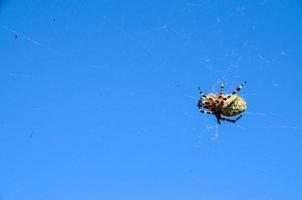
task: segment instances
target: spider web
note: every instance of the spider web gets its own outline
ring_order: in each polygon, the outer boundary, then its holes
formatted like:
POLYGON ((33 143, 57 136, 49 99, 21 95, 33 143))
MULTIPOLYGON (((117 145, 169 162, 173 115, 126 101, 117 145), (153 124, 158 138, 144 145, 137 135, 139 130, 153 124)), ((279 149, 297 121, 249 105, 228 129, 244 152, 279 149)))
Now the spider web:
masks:
MULTIPOLYGON (((86 23, 95 16, 99 17, 97 25, 106 27, 113 34, 131 43, 133 52, 123 52, 122 47, 117 54, 127 54, 134 60, 125 60, 129 69, 127 73, 114 77, 114 81, 121 81, 124 85, 120 86, 113 83, 108 83, 98 88, 102 99, 108 98, 113 100, 121 95, 137 103, 145 100, 151 107, 136 110, 135 106, 129 108, 128 113, 135 111, 139 114, 146 110, 154 110, 158 116, 151 118, 155 124, 166 128, 168 133, 161 136, 166 138, 179 137, 193 138, 192 146, 200 153, 209 152, 204 149, 218 149, 234 135, 233 139, 248 137, 256 133, 261 141, 262 135, 253 130, 288 132, 292 133, 292 137, 300 138, 295 133, 301 133, 302 128, 300 119, 293 119, 286 109, 276 106, 270 106, 270 102, 279 94, 279 90, 286 92, 286 88, 294 87, 297 83, 286 76, 264 78, 261 74, 274 73, 276 65, 294 64, 287 61, 291 54, 289 49, 277 49, 271 52, 266 52, 264 47, 258 42, 252 39, 251 35, 257 32, 257 24, 249 23, 242 28, 251 34, 239 39, 225 33, 237 18, 245 17, 252 12, 255 6, 270 6, 272 1, 258 0, 256 4, 245 1, 233 3, 222 11, 219 1, 184 1, 167 6, 168 14, 161 18, 156 18, 154 23, 137 28, 129 25, 126 11, 117 14, 103 13, 100 18, 97 14, 99 10, 91 8, 93 17, 87 19, 86 23), (204 93, 217 93, 222 80, 225 85, 225 93, 229 93, 245 80, 249 81, 239 94, 246 99, 249 107, 237 124, 224 123, 220 126, 216 122, 215 117, 199 113, 196 105, 199 98, 197 87, 201 87, 204 93), (142 78, 134 84, 129 84, 126 77, 135 73, 139 74, 142 78), (170 49, 166 45, 172 45, 176 43, 174 52, 169 54, 170 49), (144 84, 145 79, 151 79, 152 83, 144 84), (180 125, 174 125, 173 120, 181 121, 180 125), (162 99, 154 101, 153 96, 162 99), (164 44, 163 38, 170 42, 164 44), (231 44, 227 39, 236 41, 231 44), (166 48, 160 54, 156 52, 166 48), (135 56, 136 52, 141 52, 139 56, 135 56), (142 65, 142 68, 130 66, 142 65), (184 59, 179 59, 184 55, 184 59)), ((67 51, 60 49, 60 45, 44 39, 39 39, 42 33, 32 32, 6 22, 1 22, 0 30, 7 40, 16 40, 40 50, 54 58, 64 60, 62 63, 69 64, 75 59, 81 63, 81 51, 77 51, 71 48, 67 51)), ((55 1, 46 12, 50 23, 54 24, 54 31, 61 18, 53 16, 54 10, 63 10, 75 20, 79 20, 80 11, 90 5, 85 1, 55 1)), ((257 162, 239 156, 228 160, 252 171, 255 171, 266 176, 271 176, 270 168, 262 167, 262 162, 257 162)), ((47 76, 18 70, 12 70, 5 74, 1 73, 1 77, 9 77, 17 82, 28 81, 42 81, 47 80, 47 76)), ((101 72, 107 74, 116 73, 118 67, 109 70, 98 58, 85 58, 85 63, 81 66, 83 71, 89 71, 96 74, 101 72)), ((132 130, 137 137, 156 137, 154 125, 144 124, 140 118, 132 130)), ((88 135, 92 137, 96 135, 98 128, 104 126, 116 126, 114 124, 87 127, 88 135)), ((91 37, 97 37, 96 31, 92 26, 88 26, 87 30, 83 31, 87 40, 91 37)), ((67 29, 80 28, 71 20, 62 33, 68 33, 67 29)), ((299 149, 302 144, 298 141, 288 141, 287 145, 299 149)), ((34 140, 37 130, 26 130, 28 137, 34 140)), ((86 86, 87 82, 74 80, 76 87, 86 86)), ((3 130, 11 128, 5 121, 0 126, 3 130)), ((103 5, 111 9, 115 6, 108 2, 103 5)), ((26 1, 25 5, 32 6, 36 1, 26 1)), ((34 109, 43 111, 44 108, 37 105, 34 109)), ((292 73, 300 74, 300 78, 302 73, 296 70, 292 73)), ((239 36, 238 29, 233 34, 239 36)), ((279 138, 286 138, 279 133, 279 138)), ((301 109, 296 106, 298 114, 301 109)), ((68 35, 63 37, 68 41, 68 35)), ((114 118, 120 112, 115 112, 114 118)), ((266 141, 273 136, 267 136, 266 141)), ((300 99, 296 95, 294 99, 300 99)), ((286 95, 291 96, 287 91, 286 95)))
MULTIPOLYGON (((205 83, 208 85, 201 88, 208 93, 218 93, 221 80, 226 84, 225 88, 226 92, 230 93, 235 88, 243 81, 247 79, 241 71, 246 70, 246 63, 255 63, 258 65, 254 65, 252 70, 260 73, 264 73, 268 71, 273 70, 275 65, 284 62, 285 56, 287 55, 286 50, 282 49, 271 56, 268 52, 264 52, 247 38, 235 47, 227 49, 224 51, 220 51, 216 56, 202 55, 200 57, 199 70, 200 74, 205 74, 212 79, 210 79, 213 84, 205 83), (204 87, 210 87, 210 90, 204 87)), ((270 129, 277 129, 281 128, 284 129, 301 130, 302 126, 289 122, 287 118, 283 117, 283 114, 277 111, 269 111, 265 112, 252 105, 244 114, 248 116, 253 116, 261 120, 264 118, 277 118, 283 123, 291 123, 287 125, 277 125, 267 124, 263 126, 263 128, 270 129)), ((229 11, 229 13, 223 16, 217 16, 217 21, 212 26, 213 30, 222 33, 217 36, 223 38, 223 24, 245 14, 248 9, 251 9, 248 4, 246 5, 238 6, 229 11)), ((253 87, 253 80, 248 80, 248 84, 239 94, 243 93, 243 97, 248 100, 249 96, 252 97, 261 98, 257 91, 250 87, 253 87)), ((206 6, 208 2, 204 2, 203 4, 190 3, 186 4, 191 13, 194 8, 196 12, 201 12, 206 6)), ((220 126, 212 125, 206 125, 206 129, 213 132, 214 138, 217 138, 220 126)), ((270 90, 278 88, 282 84, 275 80, 268 80, 267 83, 270 90)), ((194 82, 190 81, 185 81, 192 87, 201 86, 196 79, 194 82)), ((224 44, 223 39, 218 38, 217 46, 221 48, 224 44)), ((248 128, 239 125, 235 125, 236 128, 240 129, 244 129, 248 128)), ((197 99, 192 95, 184 95, 195 100, 197 99)), ((262 5, 268 4, 267 1, 259 2, 262 5)), ((252 30, 256 29, 255 25, 251 27, 252 30)))
MULTIPOLYGON (((267 55, 263 52, 254 44, 248 38, 237 45, 226 49, 224 48, 224 26, 236 18, 244 15, 252 7, 246 2, 235 5, 225 12, 218 15, 210 13, 219 7, 219 2, 206 1, 198 2, 187 1, 181 5, 176 5, 171 8, 173 15, 167 17, 166 22, 157 26, 135 31, 129 30, 122 24, 122 18, 118 19, 114 19, 108 15, 103 15, 103 22, 108 24, 111 28, 133 42, 148 58, 152 53, 152 48, 141 43, 136 39, 151 35, 158 34, 174 35, 180 38, 185 46, 194 40, 196 36, 184 30, 177 30, 174 26, 178 19, 186 18, 196 23, 196 13, 201 13, 209 18, 209 23, 200 28, 205 32, 213 33, 217 35, 217 41, 215 48, 221 47, 223 50, 212 53, 200 53, 199 60, 192 61, 195 65, 191 68, 193 73, 202 74, 193 80, 188 77, 185 79, 176 81, 184 87, 192 91, 192 93, 183 95, 192 99, 192 106, 198 98, 198 94, 195 90, 197 86, 201 86, 205 92, 218 92, 221 80, 226 84, 226 91, 230 92, 247 78, 241 72, 245 67, 247 61, 259 64, 255 68, 260 72, 272 68, 275 63, 280 61, 286 55, 286 51, 281 51, 279 55, 267 55), (200 83, 200 78, 209 77, 206 82, 200 83)), ((19 40, 24 40, 48 52, 70 59, 72 57, 68 52, 63 53, 35 38, 6 24, 1 24, 0 28, 13 36, 17 36, 19 40)), ((199 120, 205 120, 206 123, 203 131, 209 133, 211 139, 216 140, 220 134, 221 130, 220 126, 216 125, 212 116, 200 116, 199 120)), ((252 104, 251 107, 245 114, 248 121, 248 116, 254 116, 260 120, 263 118, 281 118, 282 114, 275 112, 262 112, 262 110, 257 110, 252 104)), ((280 129, 301 130, 302 126, 296 124, 292 124, 283 118, 284 122, 280 125, 268 124, 263 127, 270 129, 280 129)), ((69 1, 63 4, 56 1, 53 7, 63 6, 75 14, 81 9, 78 7, 85 7, 86 3, 83 1, 77 5, 69 1)), ((247 101, 251 95, 257 97, 257 92, 253 87, 253 80, 249 80, 248 84, 241 93, 245 93, 247 101)), ((32 75, 26 74, 18 74, 13 72, 9 75, 18 78, 28 78, 32 75)), ((169 88, 173 87, 175 80, 165 82, 163 87, 169 88)), ((277 80, 269 83, 271 87, 279 88, 280 84, 277 80)), ((235 123, 234 127, 238 129, 244 129, 248 128, 235 123)), ((98 64, 92 63, 87 64, 93 68, 99 68, 98 64)), ((165 64, 166 60, 164 57, 159 59, 159 64, 165 64)), ((269 1, 259 1, 259 4, 264 5, 269 1)), ((195 114, 189 114, 186 111, 185 116, 195 116, 195 114)), ((255 29, 256 27, 251 25, 250 29, 255 29)), ((137 131, 144 130, 144 126, 137 131)), ((31 4, 35 1, 27 1, 31 4)))

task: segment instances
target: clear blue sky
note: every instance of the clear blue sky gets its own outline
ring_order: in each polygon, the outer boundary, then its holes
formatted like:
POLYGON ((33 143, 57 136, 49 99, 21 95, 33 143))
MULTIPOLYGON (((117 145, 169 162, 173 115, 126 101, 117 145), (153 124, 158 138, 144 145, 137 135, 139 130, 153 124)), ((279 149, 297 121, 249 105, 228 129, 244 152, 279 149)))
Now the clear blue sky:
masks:
POLYGON ((302 200, 302 130, 300 85, 302 76, 302 2, 297 0, 218 1, 214 0, 194 1, 182 0, 168 1, 114 1, 58 0, 52 1, 22 0, 3 1, 0 6, 0 200, 80 200, 84 199, 95 200, 189 200, 193 199, 220 200, 269 200, 302 200), (243 81, 248 80, 247 86, 239 93, 248 103, 249 107, 243 118, 236 124, 223 123, 218 127, 214 118, 199 113, 196 105, 199 97, 197 86, 201 87, 205 93, 218 91, 220 79, 225 81, 227 91, 231 91, 243 81))

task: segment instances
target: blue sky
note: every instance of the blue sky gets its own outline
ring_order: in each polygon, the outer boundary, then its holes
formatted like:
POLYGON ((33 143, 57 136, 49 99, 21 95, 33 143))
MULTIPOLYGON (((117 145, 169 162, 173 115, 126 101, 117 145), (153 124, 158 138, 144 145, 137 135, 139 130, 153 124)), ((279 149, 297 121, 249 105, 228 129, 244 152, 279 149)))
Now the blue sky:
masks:
POLYGON ((5 0, 0 5, 0 168, 0 200, 26 199, 30 200, 125 199, 160 199, 255 200, 298 200, 302 199, 302 133, 300 81, 302 77, 301 59, 302 45, 302 2, 297 0, 215 1, 192 1, 176 0, 172 3, 167 1, 67 1, 5 0), (249 108, 237 124, 224 123, 218 126, 213 116, 207 116, 199 113, 196 105, 199 97, 197 86, 201 87, 205 93, 218 91, 220 79, 225 81, 226 91, 230 92, 243 81, 249 81, 240 94, 248 103, 249 108))

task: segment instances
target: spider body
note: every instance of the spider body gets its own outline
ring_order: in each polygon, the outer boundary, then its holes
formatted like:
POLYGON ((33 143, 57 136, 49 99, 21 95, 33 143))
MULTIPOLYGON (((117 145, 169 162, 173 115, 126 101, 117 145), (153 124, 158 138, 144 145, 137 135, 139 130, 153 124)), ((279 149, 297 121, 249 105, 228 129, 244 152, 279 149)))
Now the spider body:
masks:
POLYGON ((219 94, 215 94, 211 93, 212 94, 205 95, 200 91, 201 96, 198 102, 198 107, 200 112, 207 114, 211 114, 215 116, 217 120, 218 123, 220 124, 222 120, 234 123, 242 117, 242 115, 239 116, 235 119, 230 119, 225 117, 232 117, 238 115, 242 113, 247 109, 247 105, 245 101, 240 96, 236 95, 246 83, 247 82, 244 82, 230 94, 225 95, 223 94, 224 90, 224 86, 222 82, 219 94))
POLYGON ((230 95, 232 96, 225 101, 224 101, 222 110, 222 114, 225 116, 235 116, 242 113, 243 112, 247 109, 247 105, 246 103, 240 96, 236 95, 230 95))

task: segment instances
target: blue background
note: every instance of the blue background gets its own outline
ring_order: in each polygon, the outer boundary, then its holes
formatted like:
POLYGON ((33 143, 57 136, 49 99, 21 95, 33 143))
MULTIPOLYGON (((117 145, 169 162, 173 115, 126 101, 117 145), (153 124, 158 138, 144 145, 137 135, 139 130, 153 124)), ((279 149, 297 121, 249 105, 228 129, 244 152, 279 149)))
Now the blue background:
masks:
POLYGON ((302 2, 295 0, 220 1, 216 0, 192 1, 188 0, 162 1, 72 1, 7 0, 0 3, 0 200, 7 200, 101 199, 124 200, 160 199, 255 200, 302 200, 302 132, 300 83, 302 76, 302 2), (248 101, 249 108, 237 124, 224 123, 218 127, 214 117, 199 113, 196 105, 199 97, 197 86, 201 87, 205 93, 218 91, 220 80, 225 80, 226 91, 230 92, 244 80, 249 82, 239 94, 248 101))

